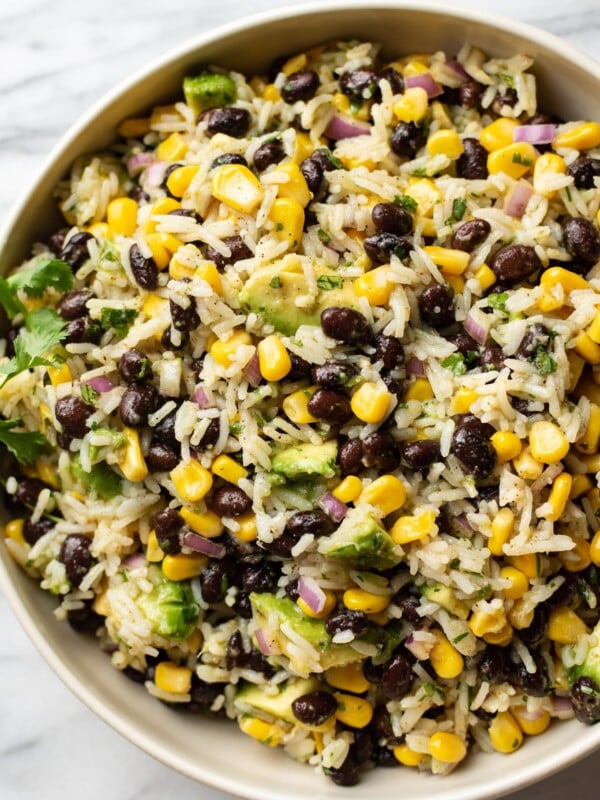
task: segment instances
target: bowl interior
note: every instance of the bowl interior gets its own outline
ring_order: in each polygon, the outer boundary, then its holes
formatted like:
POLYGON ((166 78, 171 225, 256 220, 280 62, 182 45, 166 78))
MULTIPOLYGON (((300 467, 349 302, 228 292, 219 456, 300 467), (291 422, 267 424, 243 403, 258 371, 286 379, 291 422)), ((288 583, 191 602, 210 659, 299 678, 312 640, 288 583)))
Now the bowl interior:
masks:
MULTIPOLYGON (((535 57, 540 99, 538 107, 566 118, 600 119, 600 67, 551 37, 520 24, 419 3, 378 3, 367 8, 350 3, 322 3, 303 12, 297 9, 262 15, 253 21, 237 23, 188 44, 120 87, 94 107, 57 147, 38 180, 13 213, 0 240, 0 275, 27 255, 31 243, 61 224, 50 193, 78 154, 99 150, 114 138, 117 123, 179 93, 181 77, 194 65, 219 64, 246 72, 263 71, 274 57, 331 39, 351 37, 382 42, 387 55, 443 49, 452 54, 467 40, 495 56, 526 52, 535 57)), ((68 626, 55 621, 51 613, 55 601, 41 592, 0 548, 0 581, 23 626, 57 674, 96 713, 147 752, 189 776, 240 796, 271 800, 342 796, 343 791, 312 771, 238 733, 234 724, 197 719, 173 712, 151 698, 144 690, 117 673, 93 641, 75 634, 68 626)), ((418 775, 413 770, 377 770, 351 791, 354 800, 393 800, 401 789, 404 798, 427 798, 434 794, 440 800, 492 797, 544 776, 600 745, 600 725, 593 729, 571 722, 553 726, 544 736, 533 738, 507 762, 502 756, 476 756, 449 777, 439 780, 418 775)))

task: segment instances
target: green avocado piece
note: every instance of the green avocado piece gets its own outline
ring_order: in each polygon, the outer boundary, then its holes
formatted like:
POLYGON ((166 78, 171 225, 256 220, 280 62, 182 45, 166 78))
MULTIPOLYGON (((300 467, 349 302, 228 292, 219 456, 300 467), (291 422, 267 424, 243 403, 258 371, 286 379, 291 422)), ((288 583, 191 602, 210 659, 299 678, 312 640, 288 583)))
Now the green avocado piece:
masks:
POLYGON ((186 102, 196 115, 206 109, 221 107, 232 104, 237 100, 237 88, 235 83, 229 75, 205 71, 196 76, 186 76, 183 81, 183 90, 186 102))
POLYGON ((122 493, 122 481, 115 471, 104 462, 93 465, 90 472, 85 472, 81 465, 78 457, 73 459, 70 467, 73 477, 81 483, 86 488, 94 492, 103 500, 110 500, 122 493))
POLYGON ((281 261, 258 269, 248 280, 239 294, 240 303, 248 310, 255 313, 282 334, 292 336, 301 325, 320 326, 321 311, 332 306, 357 307, 357 299, 353 289, 353 280, 331 274, 332 270, 315 264, 314 267, 318 288, 314 303, 310 306, 297 307, 295 303, 296 297, 309 294, 309 288, 299 258, 292 254, 281 261))
POLYGON ((176 640, 185 640, 192 632, 198 619, 199 607, 195 601, 190 585, 188 581, 174 582, 162 576, 161 582, 153 588, 151 592, 139 595, 136 602, 144 615, 152 624, 153 631, 157 634, 166 638, 176 640))
POLYGON ((452 589, 440 583, 432 581, 422 586, 420 590, 422 595, 431 601, 436 603, 460 619, 466 620, 469 615, 469 609, 467 605, 461 601, 457 599, 452 589))
POLYGON ((289 480, 296 480, 308 475, 320 475, 326 478, 331 478, 336 474, 337 444, 335 439, 321 444, 305 443, 288 448, 278 453, 272 458, 271 465, 272 472, 289 480))
POLYGON ((250 706, 277 719, 281 719, 297 726, 298 720, 292 711, 292 704, 296 699, 319 689, 321 685, 316 678, 299 678, 289 680, 278 685, 279 692, 275 695, 267 694, 264 686, 247 683, 241 685, 236 692, 234 703, 239 700, 243 705, 242 711, 246 710, 245 706, 250 706))
POLYGON ((346 561, 352 565, 363 568, 388 569, 398 564, 403 558, 402 552, 396 546, 388 533, 371 514, 362 515, 350 514, 342 522, 334 533, 327 537, 322 537, 319 542, 318 551, 325 556, 346 561))

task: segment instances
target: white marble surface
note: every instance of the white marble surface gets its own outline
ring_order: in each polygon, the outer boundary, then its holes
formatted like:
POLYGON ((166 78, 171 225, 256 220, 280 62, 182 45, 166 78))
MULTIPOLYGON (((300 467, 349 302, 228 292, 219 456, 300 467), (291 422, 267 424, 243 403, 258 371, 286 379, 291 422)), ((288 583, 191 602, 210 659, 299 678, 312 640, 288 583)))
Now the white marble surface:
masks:
MULTIPOLYGON (((1 0, 0 9, 0 216, 4 215, 20 191, 30 182, 45 155, 67 127, 114 83, 189 36, 247 13, 284 5, 276 0, 252 0, 244 5, 234 0, 166 0, 104 0, 94 3, 77 0, 1 0)), ((73 800, 80 797, 90 800, 158 800, 167 797, 179 800, 229 800, 224 794, 195 784, 149 758, 104 725, 63 687, 32 647, 0 595, 0 799, 5 800, 73 800)), ((463 5, 525 20, 555 33, 593 56, 600 52, 600 0, 463 0, 463 5)), ((600 776, 599 754, 515 796, 512 800, 560 800, 567 794, 586 800, 597 799, 600 776)))

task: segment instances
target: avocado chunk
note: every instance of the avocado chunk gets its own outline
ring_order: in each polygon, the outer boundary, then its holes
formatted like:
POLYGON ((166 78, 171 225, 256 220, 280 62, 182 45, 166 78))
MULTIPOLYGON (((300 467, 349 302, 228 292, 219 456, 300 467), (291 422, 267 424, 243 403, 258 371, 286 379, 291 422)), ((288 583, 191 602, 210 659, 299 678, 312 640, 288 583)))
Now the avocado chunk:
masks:
POLYGON ((237 100, 237 88, 235 83, 229 75, 218 73, 212 73, 208 71, 204 71, 196 76, 186 76, 183 81, 183 90, 186 102, 196 115, 207 109, 221 107, 232 104, 237 100))
MULTIPOLYGON (((321 444, 306 443, 287 448, 276 454, 271 461, 271 468, 275 476, 281 476, 289 480, 295 480, 310 475, 319 475, 329 479, 336 474, 337 444, 335 439, 321 444)), ((274 484, 281 483, 276 478, 274 484)))
MULTIPOLYGON (((592 631, 597 643, 589 649, 582 664, 571 668, 567 670, 571 699, 576 716, 581 721, 587 724, 592 724, 600 722, 600 622, 598 622, 592 631)), ((567 647, 562 653, 566 653, 571 648, 567 647)))
POLYGON ((234 701, 243 712, 247 711, 248 706, 273 717, 297 725, 298 721, 292 710, 292 703, 301 696, 314 692, 320 688, 320 682, 314 678, 299 678, 289 680, 278 685, 279 692, 274 695, 265 692, 265 687, 249 683, 243 684, 237 690, 234 701))
POLYGON ((136 603, 146 618, 151 622, 153 632, 168 639, 179 640, 185 640, 192 632, 199 617, 199 607, 195 601, 188 581, 174 582, 161 575, 161 581, 149 593, 139 594, 136 603))
POLYGON ((469 609, 467 605, 461 601, 457 599, 452 589, 440 583, 432 581, 422 586, 420 590, 422 594, 429 600, 439 605, 460 619, 466 620, 469 615, 469 609))
POLYGON ((239 295, 240 302, 245 309, 259 315, 265 323, 272 325, 279 332, 290 336, 294 335, 301 325, 319 326, 321 313, 326 308, 333 306, 357 307, 357 299, 353 289, 353 280, 332 274, 332 270, 317 264, 314 267, 318 290, 311 305, 296 306, 296 298, 309 295, 309 287, 299 257, 291 253, 279 262, 258 269, 246 282, 239 295))
POLYGON ((254 617, 258 627, 268 627, 282 653, 289 659, 291 668, 295 673, 305 676, 315 672, 325 671, 331 667, 344 665, 362 659, 361 655, 349 645, 334 644, 331 637, 327 632, 324 620, 313 619, 305 615, 291 599, 286 597, 281 598, 269 593, 251 593, 250 600, 254 617), (295 634, 303 638, 317 653, 316 658, 312 652, 304 655, 296 643, 290 640, 282 628, 284 624, 288 624, 295 634), (273 620, 276 620, 276 629, 273 631, 273 620))
POLYGON ((360 509, 353 509, 347 515, 334 533, 327 537, 322 537, 319 542, 318 551, 325 556, 345 561, 354 566, 364 568, 387 569, 392 567, 399 563, 403 557, 402 550, 396 546, 390 536, 373 515, 360 509))

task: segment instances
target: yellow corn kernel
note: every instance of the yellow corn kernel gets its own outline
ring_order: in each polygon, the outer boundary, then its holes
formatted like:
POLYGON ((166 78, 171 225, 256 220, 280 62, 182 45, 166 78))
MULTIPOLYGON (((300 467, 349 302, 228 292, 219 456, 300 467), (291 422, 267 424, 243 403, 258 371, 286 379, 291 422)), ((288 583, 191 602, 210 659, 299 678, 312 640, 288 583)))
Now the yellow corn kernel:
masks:
POLYGON ((503 711, 496 714, 488 729, 489 735, 493 746, 495 750, 501 753, 506 754, 512 753, 520 747, 523 741, 523 733, 516 720, 509 711, 503 711))
POLYGON ((513 461, 513 466, 518 476, 525 480, 535 480, 540 477, 543 471, 543 464, 533 458, 529 448, 524 448, 518 456, 513 461))
POLYGON ((288 176, 288 181, 283 183, 278 184, 278 197, 292 198, 303 207, 308 204, 312 196, 305 178, 297 164, 292 161, 277 164, 276 169, 277 173, 283 173, 288 176))
POLYGON ((138 431, 136 429, 124 427, 123 432, 127 440, 123 453, 118 463, 126 479, 132 482, 141 482, 148 474, 148 470, 142 453, 138 431))
POLYGON ((581 618, 568 606, 562 606, 560 607, 551 609, 549 616, 547 634, 548 638, 552 641, 563 645, 576 644, 580 638, 588 633, 588 628, 581 618))
POLYGON ((506 626, 507 620, 504 612, 501 608, 497 613, 490 613, 479 610, 473 611, 468 621, 468 625, 472 633, 479 638, 483 638, 490 634, 499 633, 506 626))
POLYGON ((308 403, 315 389, 301 389, 287 396, 283 401, 282 406, 285 414, 291 421, 297 424, 308 424, 318 421, 308 410, 308 403))
POLYGON ((597 473, 600 469, 600 454, 591 454, 593 455, 580 456, 579 459, 585 466, 586 472, 591 473, 597 473))
POLYGON ((221 295, 223 290, 221 277, 215 264, 210 261, 204 261, 196 267, 194 274, 195 279, 205 280, 217 295, 221 295))
MULTIPOLYGON (((444 278, 445 282, 449 285, 456 294, 460 294, 464 291, 465 282, 464 278, 460 275, 453 275, 448 273, 444 273, 444 278)), ((425 228, 423 228, 424 235, 430 235, 425 232, 425 228)))
POLYGON ((295 164, 300 164, 314 152, 314 146, 310 137, 308 134, 301 132, 297 132, 294 145, 294 152, 292 158, 295 164))
POLYGON ((153 260, 160 271, 168 267, 172 257, 184 243, 171 234, 163 233, 151 233, 146 235, 146 241, 151 251, 153 260))
POLYGON ((565 569, 570 572, 580 572, 589 567, 592 562, 590 551, 590 544, 587 540, 581 539, 574 539, 575 545, 573 549, 558 553, 558 557, 565 569))
POLYGON ((70 369, 67 363, 63 362, 60 366, 48 366, 47 370, 52 386, 57 386, 64 383, 73 381, 73 377, 70 369))
POLYGON ((272 102, 278 102, 281 100, 281 96, 278 90, 275 85, 271 83, 266 85, 262 93, 263 99, 272 102))
POLYGON ((491 443, 495 450, 500 462, 504 462, 511 461, 520 454, 522 447, 521 441, 515 433, 508 431, 496 431, 491 438, 491 443))
POLYGON ((292 57, 285 62, 281 68, 281 72, 288 76, 297 71, 304 69, 307 63, 307 57, 306 53, 301 53, 292 57))
POLYGON ((49 463, 38 458, 34 465, 38 478, 55 489, 59 489, 61 485, 55 465, 49 463))
POLYGON ((529 583, 527 576, 519 570, 511 566, 502 567, 500 574, 501 578, 510 582, 510 585, 503 590, 504 596, 508 599, 520 599, 528 591, 529 583))
POLYGON ((223 533, 224 527, 219 515, 212 511, 208 510, 202 513, 196 512, 186 507, 182 507, 179 512, 191 530, 201 535, 206 538, 215 538, 219 536, 223 533))
POLYGON ((464 414, 468 413, 472 404, 480 397, 476 391, 462 386, 453 397, 451 401, 451 412, 454 414, 464 414))
POLYGON ((212 486, 213 481, 211 473, 206 469, 196 460, 192 460, 186 463, 182 462, 170 472, 170 477, 180 498, 186 503, 195 503, 203 499, 210 490, 212 486))
POLYGON ((534 613, 534 609, 529 605, 524 604, 523 600, 516 600, 507 615, 512 626, 518 630, 522 630, 528 628, 532 624, 534 613))
POLYGON ((503 555, 503 547, 510 539, 513 533, 514 520, 515 520, 514 514, 510 508, 504 506, 493 518, 491 524, 491 534, 488 540, 487 545, 492 555, 499 556, 503 555))
POLYGON ((590 415, 586 429, 582 437, 576 442, 575 446, 578 451, 585 454, 593 454, 598 453, 600 437, 600 407, 595 403, 590 403, 590 415))
POLYGON ((595 515, 597 515, 600 509, 600 489, 595 486, 587 492, 586 497, 587 500, 590 505, 592 513, 595 515))
POLYGON ((421 60, 417 58, 415 58, 408 61, 403 68, 402 71, 405 77, 410 77, 423 74, 429 72, 428 66, 421 60))
MULTIPOLYGON (((411 178, 407 188, 404 193, 413 199, 417 204, 417 212, 420 218, 432 216, 433 207, 442 200, 442 194, 439 188, 430 179, 424 178, 423 179, 411 178)), ((435 236, 436 232, 434 227, 433 235, 435 236)), ((429 235, 427 231, 424 232, 429 235)))
POLYGON ((188 694, 191 688, 192 671, 188 668, 179 666, 172 662, 166 661, 156 665, 154 681, 156 686, 160 689, 175 694, 188 694))
POLYGON ((395 284, 393 280, 393 271, 387 264, 368 271, 363 275, 358 277, 354 282, 354 292, 359 297, 366 297, 370 305, 377 306, 385 305, 389 302, 390 296, 395 284))
POLYGON ((465 758, 467 751, 465 742, 457 735, 453 733, 442 731, 438 731, 431 736, 428 744, 430 755, 439 761, 446 763, 457 763, 461 761, 465 758))
POLYGON ((452 679, 461 674, 464 666, 464 660, 462 656, 441 631, 436 631, 436 640, 431 649, 429 656, 431 664, 437 675, 442 679, 452 679))
POLYGON ((570 474, 563 472, 555 479, 547 502, 551 505, 551 510, 544 515, 544 518, 551 521, 556 521, 560 519, 564 511, 569 498, 573 480, 570 474))
POLYGON ((174 162, 182 158, 187 152, 188 146, 180 133, 175 132, 170 135, 157 146, 156 151, 156 155, 160 161, 167 161, 174 162))
POLYGON ((392 748, 395 757, 398 762, 405 766, 415 767, 419 765, 425 756, 425 754, 412 750, 407 744, 403 743, 392 748))
POLYGON ((237 330, 226 340, 216 339, 209 348, 209 352, 214 361, 222 367, 227 368, 231 367, 233 361, 237 355, 240 347, 247 346, 252 344, 251 336, 245 330, 237 330))
POLYGON ((445 273, 456 275, 460 275, 467 269, 470 259, 470 253, 461 250, 457 250, 434 245, 430 245, 423 248, 423 249, 435 264, 445 273))
POLYGON ((433 399, 434 395, 431 385, 428 379, 424 377, 416 377, 403 396, 405 401, 416 400, 423 402, 433 399))
POLYGON ((332 490, 332 494, 339 500, 344 503, 348 503, 355 502, 361 494, 363 489, 362 481, 357 476, 349 475, 334 489, 332 490))
POLYGON ((218 456, 213 462, 211 469, 213 473, 228 482, 237 485, 240 481, 248 476, 248 471, 241 465, 231 457, 223 454, 218 456))
POLYGON ((393 113, 400 122, 419 122, 424 118, 427 113, 429 101, 427 93, 422 87, 413 87, 405 90, 404 94, 400 96, 398 100, 393 103, 393 113))
POLYGON ((498 632, 491 632, 483 636, 484 641, 490 644, 504 647, 511 643, 514 634, 513 627, 507 622, 498 632))
POLYGON ((538 421, 532 425, 529 436, 529 442, 532 456, 539 462, 547 464, 552 464, 560 462, 567 454, 569 449, 569 442, 559 427, 554 423, 547 421, 538 421))
POLYGON ((600 344, 594 342, 588 334, 584 330, 575 338, 575 352, 583 358, 585 362, 594 366, 599 365, 600 363, 600 344))
POLYGON ((165 555, 165 554, 159 544, 155 531, 153 530, 149 532, 146 548, 146 557, 149 562, 154 563, 158 563, 162 561, 165 555))
POLYGON ((269 218, 273 222, 274 228, 273 232, 279 240, 287 242, 289 250, 296 250, 302 239, 305 215, 303 206, 294 199, 290 197, 278 197, 273 202, 269 214, 269 218))
POLYGON ((489 154, 487 162, 488 170, 490 174, 504 173, 515 180, 517 180, 526 174, 533 166, 537 157, 537 152, 531 143, 523 142, 512 144, 494 151, 489 154))
POLYGON ((597 531, 594 536, 590 544, 589 552, 590 560, 595 566, 600 567, 600 531, 597 531))
POLYGON ((372 382, 365 382, 360 385, 351 398, 351 408, 356 417, 362 421, 371 424, 375 424, 381 422, 384 418, 387 412, 392 395, 389 391, 372 382))
POLYGON ((108 594, 105 588, 100 593, 96 595, 92 605, 94 612, 102 616, 106 617, 110 615, 111 611, 111 605, 108 598, 108 594))
POLYGON ((196 271, 196 267, 185 263, 180 260, 179 253, 175 253, 170 259, 168 268, 169 276, 175 280, 192 279, 196 271))
POLYGON ((189 652, 195 655, 199 652, 202 646, 203 642, 202 635, 199 630, 195 629, 186 640, 186 644, 188 648, 189 652))
POLYGON ((317 619, 324 619, 328 617, 331 612, 335 607, 337 603, 337 598, 334 592, 328 590, 324 590, 325 598, 325 603, 321 611, 315 611, 304 601, 302 597, 299 597, 296 603, 306 616, 317 619))
POLYGON ((169 300, 153 293, 149 293, 146 297, 143 304, 142 311, 147 319, 163 318, 164 328, 168 327, 170 323, 168 317, 162 313, 169 307, 169 300))
POLYGON ((136 229, 137 225, 137 216, 139 207, 135 200, 127 197, 113 199, 107 206, 106 215, 108 224, 113 232, 117 235, 128 236, 132 236, 136 229))
POLYGON ((421 540, 428 536, 433 536, 437 534, 436 513, 431 510, 427 510, 418 515, 410 515, 399 517, 390 530, 390 535, 395 544, 402 545, 421 540))
POLYGON ((567 351, 567 357, 570 376, 568 387, 568 391, 570 392, 574 391, 583 373, 585 366, 585 361, 577 354, 572 350, 567 351))
POLYGON ((332 97, 331 104, 336 111, 342 114, 350 114, 350 102, 349 97, 340 92, 336 92, 332 97))
POLYGON ((389 595, 377 595, 358 588, 352 588, 345 591, 342 598, 345 607, 351 610, 362 611, 367 614, 377 614, 387 608, 391 599, 389 595))
POLYGON ((173 211, 181 208, 181 203, 173 198, 167 197, 162 197, 153 204, 150 215, 148 217, 143 227, 143 231, 145 235, 155 232, 158 224, 154 217, 160 215, 166 215, 173 211))
POLYGON ((356 694, 360 694, 367 691, 371 685, 364 675, 361 662, 355 662, 343 666, 333 667, 327 670, 324 675, 327 682, 332 687, 356 694))
POLYGON ((538 735, 546 731, 550 725, 551 719, 550 715, 546 710, 542 711, 538 717, 532 720, 527 712, 527 707, 519 706, 512 708, 512 713, 523 733, 530 736, 538 735))
POLYGON ((19 544, 27 546, 23 535, 24 519, 13 519, 4 526, 4 537, 10 539, 19 544))
POLYGON ((135 138, 141 138, 147 134, 150 130, 150 118, 130 118, 124 120, 118 125, 117 130, 118 135, 126 139, 135 138))
POLYGON ((236 211, 251 214, 261 203, 264 196, 264 191, 258 179, 246 166, 238 164, 227 164, 218 167, 213 171, 210 181, 211 193, 214 197, 236 211))
POLYGON ((456 131, 447 129, 441 129, 430 135, 427 141, 426 146, 428 153, 433 156, 439 154, 445 155, 451 159, 456 159, 465 151, 460 137, 456 131))
POLYGON ((596 343, 600 343, 600 314, 596 314, 596 315, 593 321, 586 330, 586 332, 591 339, 596 343))
POLYGON ((514 131, 520 124, 514 119, 501 117, 482 129, 480 136, 480 142, 485 149, 489 152, 497 151, 514 143, 514 131))
POLYGON ((531 553, 517 556, 512 556, 507 559, 511 565, 525 574, 530 579, 534 579, 540 577, 542 569, 542 564, 540 554, 531 553))
POLYGON ((381 512, 384 517, 399 509, 403 506, 406 500, 406 489, 403 483, 396 477, 392 475, 383 475, 375 480, 365 488, 360 497, 360 501, 377 507, 381 512))
POLYGON ((192 181, 198 172, 199 167, 195 165, 188 165, 179 167, 171 171, 167 179, 167 187, 170 193, 176 197, 180 198, 184 195, 192 181))
POLYGON ((541 195, 547 197, 552 197, 556 194, 556 190, 551 189, 547 189, 544 180, 547 175, 556 175, 565 174, 567 170, 566 162, 559 156, 553 153, 543 153, 537 160, 534 167, 533 180, 533 185, 536 192, 541 195))
POLYGON ((291 360, 287 350, 284 345, 279 336, 273 334, 260 341, 257 347, 260 373, 267 381, 278 381, 285 377, 290 371, 292 366, 291 360))
POLYGON ((338 704, 336 715, 337 720, 352 728, 361 729, 367 726, 371 721, 373 714, 373 707, 366 699, 352 695, 343 693, 334 693, 338 704))
POLYGON ((488 265, 482 264, 474 273, 474 277, 479 283, 483 291, 485 291, 495 284, 497 279, 495 274, 488 265))
POLYGON ((553 140, 552 145, 554 149, 565 148, 572 148, 578 150, 585 150, 597 147, 600 143, 600 124, 596 122, 586 122, 570 130, 559 133, 553 140))
POLYGON ((113 237, 112 231, 107 223, 103 222, 99 222, 91 225, 87 228, 87 231, 92 234, 95 238, 108 240, 112 241, 113 237))
POLYGON ((581 290, 589 288, 589 282, 582 276, 562 267, 551 267, 542 273, 540 284, 544 289, 551 290, 559 284, 567 295, 574 290, 581 290))
POLYGON ((573 476, 573 481, 571 489, 570 498, 571 500, 576 499, 587 493, 593 488, 593 484, 589 476, 585 474, 580 473, 573 476))
POLYGON ((241 731, 264 744, 270 747, 275 747, 279 745, 285 732, 278 726, 247 714, 246 714, 239 719, 239 726, 241 731))
POLYGON ((187 555, 181 553, 174 555, 166 555, 163 560, 162 565, 162 569, 165 576, 170 580, 178 582, 199 576, 203 571, 208 563, 208 557, 199 554, 187 555))
POLYGON ((232 532, 235 537, 240 541, 247 542, 251 542, 257 540, 257 531, 256 518, 254 514, 249 512, 236 518, 236 522, 238 523, 239 527, 237 531, 232 532))

